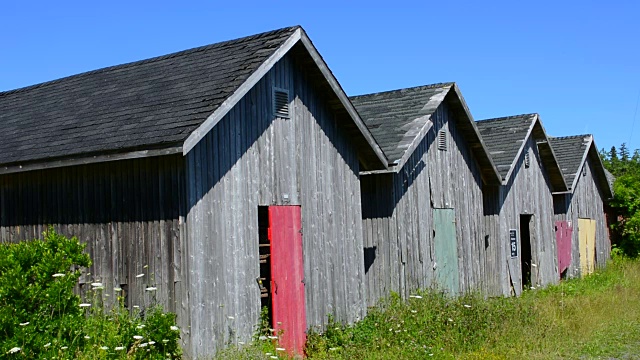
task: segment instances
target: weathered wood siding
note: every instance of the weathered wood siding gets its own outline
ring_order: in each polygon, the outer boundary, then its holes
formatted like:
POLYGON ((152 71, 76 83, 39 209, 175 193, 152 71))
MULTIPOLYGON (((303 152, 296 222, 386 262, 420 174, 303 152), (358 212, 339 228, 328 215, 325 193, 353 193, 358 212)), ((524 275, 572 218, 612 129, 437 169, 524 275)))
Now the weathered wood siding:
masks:
POLYGON ((92 258, 93 264, 80 280, 80 290, 84 292, 89 289, 92 282, 104 283, 104 301, 109 304, 118 294, 114 293, 114 287, 122 287, 125 291, 129 308, 135 305, 142 308, 156 302, 169 311, 181 313, 181 305, 182 238, 181 219, 184 212, 184 160, 180 155, 121 161, 0 175, 0 240, 4 242, 16 242, 21 240, 39 238, 50 224, 63 235, 78 237, 80 241, 87 244, 86 251, 92 258), (158 291, 144 291, 148 287, 156 287, 158 291))
POLYGON ((322 327, 330 313, 339 321, 352 322, 365 316, 364 267, 360 205, 359 166, 355 150, 339 127, 322 94, 318 93, 291 55, 286 55, 187 155, 188 213, 187 217, 190 318, 191 345, 187 350, 192 356, 206 355, 227 344, 251 340, 259 320, 260 305, 259 288, 258 207, 270 205, 301 205, 302 212, 304 264, 307 320, 308 327, 322 327), (273 86, 290 91, 290 119, 274 118, 272 106, 272 90, 273 86))
POLYGON ((396 174, 363 175, 361 179, 363 196, 362 200, 367 299, 369 305, 374 305, 380 298, 388 296, 393 290, 405 298, 415 290, 435 286, 434 275, 438 266, 434 254, 434 236, 433 209, 448 208, 455 210, 460 292, 472 290, 490 291, 494 281, 490 280, 497 264, 496 247, 485 243, 482 195, 482 183, 479 168, 465 140, 456 127, 452 111, 444 101, 432 116, 434 125, 416 149, 401 171, 396 174), (446 129, 448 150, 438 150, 434 141, 439 129, 446 129))
POLYGON ((586 167, 586 174, 581 167, 578 177, 577 183, 573 192, 569 194, 562 194, 554 195, 555 216, 556 220, 570 220, 573 227, 572 238, 572 256, 571 263, 567 271, 567 277, 580 277, 579 241, 579 236, 578 219, 583 218, 596 220, 596 266, 601 267, 605 266, 610 257, 611 244, 604 206, 606 200, 596 180, 596 174, 593 168, 593 161, 588 157, 583 166, 586 167))
POLYGON ((487 235, 497 238, 489 242, 499 244, 502 260, 500 272, 503 295, 511 295, 514 290, 516 295, 520 295, 522 287, 522 274, 520 260, 522 252, 520 228, 520 215, 533 215, 533 222, 531 230, 531 252, 533 265, 531 277, 533 286, 544 286, 558 282, 557 262, 557 254, 554 227, 553 200, 549 178, 544 168, 534 139, 530 136, 523 151, 518 158, 508 183, 499 187, 485 188, 485 204, 487 235), (518 233, 518 257, 511 258, 509 234, 509 229, 516 229, 518 233), (530 167, 526 168, 524 164, 525 155, 528 151, 530 155, 530 167))

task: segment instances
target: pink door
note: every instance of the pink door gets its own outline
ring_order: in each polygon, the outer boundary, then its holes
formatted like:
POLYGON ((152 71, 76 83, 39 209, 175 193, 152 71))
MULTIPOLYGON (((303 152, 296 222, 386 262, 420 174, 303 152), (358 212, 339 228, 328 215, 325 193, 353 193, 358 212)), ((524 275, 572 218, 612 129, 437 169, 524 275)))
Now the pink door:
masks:
POLYGON ((562 274, 569 266, 571 262, 572 234, 572 227, 570 226, 568 221, 556 221, 555 223, 558 257, 558 268, 559 274, 562 274))
POLYGON ((304 355, 304 348, 306 340, 306 320, 304 274, 302 245, 301 206, 269 206, 269 238, 271 246, 271 281, 273 326, 279 338, 279 344, 291 355, 304 355))

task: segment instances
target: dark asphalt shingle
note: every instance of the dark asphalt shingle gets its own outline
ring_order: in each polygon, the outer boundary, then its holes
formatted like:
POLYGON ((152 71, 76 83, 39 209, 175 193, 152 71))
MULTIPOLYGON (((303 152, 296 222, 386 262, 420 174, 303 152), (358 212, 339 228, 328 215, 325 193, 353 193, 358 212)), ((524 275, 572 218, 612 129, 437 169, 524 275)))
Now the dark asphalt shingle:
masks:
POLYGON ((364 95, 349 97, 357 111, 388 159, 390 164, 396 163, 401 159, 421 128, 425 125, 435 111, 442 102, 454 83, 443 83, 364 95))
POLYGON ((491 156, 501 175, 504 179, 513 165, 515 159, 526 138, 533 123, 536 118, 536 114, 524 114, 520 115, 476 121, 476 125, 489 151, 491 156))
POLYGON ((565 178, 566 182, 569 187, 569 190, 573 190, 571 187, 579 171, 582 164, 582 161, 585 157, 585 153, 589 148, 591 137, 591 135, 577 135, 573 136, 549 138, 565 178))
POLYGON ((127 149, 160 147, 181 143, 200 125, 277 49, 300 27, 291 27, 219 43, 137 62, 97 70, 15 90, 0 93, 0 164, 5 164, 105 152, 115 152, 127 149))

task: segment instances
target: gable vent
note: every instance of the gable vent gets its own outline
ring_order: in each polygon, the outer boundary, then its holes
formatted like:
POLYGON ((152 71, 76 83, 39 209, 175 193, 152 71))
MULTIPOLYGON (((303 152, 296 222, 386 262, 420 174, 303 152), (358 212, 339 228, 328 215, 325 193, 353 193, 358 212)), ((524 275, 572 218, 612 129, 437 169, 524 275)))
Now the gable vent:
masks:
POLYGON ((289 107, 289 91, 282 89, 274 89, 273 94, 273 102, 274 116, 282 118, 290 118, 289 107))
POLYGON ((587 164, 583 165, 582 174, 584 176, 588 175, 587 174, 587 169, 586 165, 587 164))
POLYGON ((524 161, 525 168, 529 168, 530 166, 530 153, 527 149, 527 153, 526 151, 524 161))
POLYGON ((446 131, 445 129, 441 129, 438 133, 437 144, 439 150, 447 151, 447 142, 446 131))

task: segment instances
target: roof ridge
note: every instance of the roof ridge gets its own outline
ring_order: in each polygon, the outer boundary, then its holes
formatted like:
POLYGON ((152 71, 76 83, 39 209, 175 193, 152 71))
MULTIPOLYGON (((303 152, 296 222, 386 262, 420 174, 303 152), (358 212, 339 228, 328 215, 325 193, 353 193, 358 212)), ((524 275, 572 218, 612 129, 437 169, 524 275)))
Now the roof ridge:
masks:
POLYGON ((444 82, 442 83, 437 83, 431 84, 412 87, 389 90, 379 92, 349 96, 350 99, 365 97, 383 94, 387 94, 400 92, 410 90, 420 90, 438 88, 444 88, 448 86, 454 86, 456 82, 444 82))
POLYGON ((558 137, 550 136, 551 139, 556 140, 560 140, 578 138, 593 137, 593 134, 578 134, 580 135, 576 135, 562 136, 558 137))
POLYGON ((476 123, 481 122, 488 122, 501 120, 505 120, 521 118, 535 116, 539 116, 539 114, 537 113, 525 113, 523 114, 513 115, 487 119, 477 120, 476 123))
POLYGON ((299 25, 295 25, 278 29, 219 42, 192 48, 171 53, 125 63, 105 67, 67 76, 60 78, 15 89, 4 91, 0 91, 0 98, 11 94, 20 93, 46 86, 70 79, 81 78, 86 76, 118 69, 125 69, 130 67, 172 58, 182 55, 203 51, 241 41, 258 38, 265 36, 287 31, 293 31, 302 27, 299 25))

